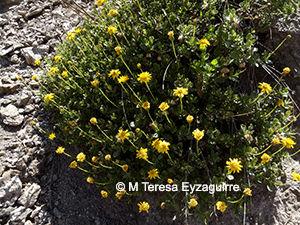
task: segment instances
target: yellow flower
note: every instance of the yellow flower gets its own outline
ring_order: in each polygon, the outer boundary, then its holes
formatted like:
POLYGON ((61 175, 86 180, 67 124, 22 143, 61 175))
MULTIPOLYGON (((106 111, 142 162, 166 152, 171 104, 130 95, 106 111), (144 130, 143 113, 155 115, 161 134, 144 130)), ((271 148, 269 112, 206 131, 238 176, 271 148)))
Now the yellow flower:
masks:
POLYGON ((37 79, 37 75, 33 75, 35 76, 32 76, 31 80, 36 80, 37 79))
POLYGON ((171 184, 173 183, 173 180, 169 178, 167 181, 170 185, 171 184))
POLYGON ((147 101, 142 104, 142 108, 144 108, 146 110, 150 108, 150 103, 147 101))
POLYGON ((70 125, 74 127, 76 126, 76 122, 74 121, 70 121, 70 125))
POLYGON ((193 134, 195 139, 198 141, 202 139, 204 135, 204 130, 200 131, 198 128, 191 133, 193 134))
POLYGON ((293 141, 293 140, 289 138, 285 138, 281 140, 281 143, 287 148, 294 148, 294 146, 292 146, 296 144, 297 143, 293 141))
POLYGON ((92 177, 88 177, 87 180, 87 182, 93 184, 94 183, 94 179, 92 177))
POLYGON ((174 95, 182 99, 184 96, 185 95, 189 94, 188 93, 187 88, 178 87, 177 89, 173 89, 174 95))
POLYGON ((60 147, 57 148, 56 153, 60 154, 64 153, 65 148, 64 148, 60 146, 60 147))
POLYGON ((97 162, 98 161, 98 157, 94 156, 92 158, 92 162, 97 162))
POLYGON ((115 136, 120 138, 123 143, 125 139, 129 139, 130 135, 128 132, 128 130, 124 131, 122 130, 124 129, 120 129, 118 134, 115 136))
POLYGON ((197 43, 198 45, 208 47, 206 46, 210 46, 210 42, 206 39, 200 39, 197 43))
POLYGON ((298 173, 294 172, 292 176, 293 177, 293 181, 294 180, 300 181, 300 175, 298 173))
POLYGON ((190 198, 189 204, 191 207, 195 207, 199 204, 198 203, 193 197, 191 200, 190 198))
POLYGON ((263 82, 264 83, 259 83, 259 84, 258 88, 259 87, 263 93, 267 93, 267 94, 271 93, 272 89, 272 86, 271 88, 270 84, 263 82))
POLYGON ((290 73, 290 68, 288 67, 286 67, 283 69, 283 73, 288 74, 290 73))
POLYGON ((261 163, 264 164, 267 162, 269 162, 271 158, 272 157, 267 154, 265 152, 261 157, 262 160, 261 163))
POLYGON ((157 149, 159 153, 168 153, 166 152, 170 149, 169 148, 170 143, 165 141, 160 141, 158 147, 158 149, 157 149))
POLYGON ((141 63, 138 63, 137 66, 137 68, 141 68, 141 63))
POLYGON ((120 76, 122 77, 118 78, 118 82, 120 83, 124 83, 129 80, 129 77, 127 76, 120 76))
POLYGON ((169 31, 168 34, 169 37, 172 38, 174 37, 174 31, 169 31))
POLYGON ((116 33, 117 30, 118 29, 112 26, 109 26, 107 30, 107 34, 108 33, 111 35, 116 33))
POLYGON ((224 202, 218 201, 216 204, 218 210, 221 210, 219 211, 224 212, 226 210, 227 206, 224 202))
POLYGON ((75 33, 68 33, 66 39, 70 41, 74 39, 75 37, 75 33))
POLYGON ((75 34, 76 32, 77 34, 81 32, 81 30, 79 28, 75 30, 75 34))
POLYGON ((122 53, 122 48, 120 46, 116 46, 118 47, 115 47, 115 50, 119 56, 120 53, 122 53))
POLYGON ((143 211, 146 211, 148 214, 148 211, 150 207, 150 205, 146 202, 141 202, 137 204, 139 207, 139 213, 143 211))
POLYGON ((61 56, 55 56, 54 58, 55 62, 59 62, 61 60, 61 56))
POLYGON ((158 108, 162 111, 166 111, 169 107, 169 106, 166 102, 162 102, 158 108))
POLYGON ((274 137, 271 143, 273 145, 279 145, 280 143, 280 142, 279 138, 276 137, 275 139, 274 137))
POLYGON ((97 119, 94 117, 90 119, 90 123, 95 124, 97 123, 97 119))
POLYGON ((40 60, 36 60, 34 63, 34 66, 40 66, 41 62, 40 60))
POLYGON ((50 93, 52 94, 46 94, 44 98, 44 100, 48 102, 52 100, 54 98, 54 94, 50 93))
POLYGON ((149 82, 152 78, 151 74, 148 72, 143 72, 138 75, 140 77, 136 79, 139 81, 140 81, 140 83, 146 82, 145 83, 149 82))
POLYGON ((189 114, 186 118, 187 122, 190 123, 193 121, 194 117, 190 115, 189 114))
POLYGON ((115 196, 120 200, 121 199, 123 195, 119 192, 117 192, 115 196))
POLYGON ((97 7, 98 6, 100 6, 104 4, 105 0, 96 0, 97 7))
POLYGON ((67 71, 63 71, 62 74, 62 76, 63 78, 68 77, 68 72, 67 71))
POLYGON ((237 158, 233 159, 230 158, 229 160, 231 161, 226 161, 227 166, 226 166, 230 173, 233 173, 231 172, 235 173, 235 172, 239 173, 242 169, 240 169, 244 166, 241 165, 241 160, 240 162, 237 158))
POLYGON ((137 133, 141 131, 140 130, 139 128, 135 128, 137 129, 135 130, 137 133))
POLYGON ((99 82, 98 80, 95 80, 90 82, 92 86, 96 86, 100 83, 99 82))
POLYGON ((119 193, 122 195, 124 195, 126 192, 126 190, 122 189, 119 193))
POLYGON ((141 146, 140 150, 136 150, 137 153, 136 158, 143 159, 145 160, 148 159, 148 154, 147 153, 148 149, 146 148, 142 148, 141 146))
POLYGON ((161 140, 157 139, 152 142, 152 146, 157 149, 158 149, 160 144, 161 140))
POLYGON ((284 106, 284 104, 283 100, 279 98, 278 101, 277 105, 280 106, 284 106))
POLYGON ((252 192, 251 194, 252 190, 248 188, 245 188, 243 192, 244 194, 248 196, 252 196, 252 192))
POLYGON ((30 124, 33 125, 36 123, 34 121, 30 121, 30 124))
POLYGON ((55 134, 53 133, 52 132, 49 136, 49 139, 53 140, 55 138, 55 134))
POLYGON ((82 32, 86 32, 86 29, 84 28, 83 27, 82 32))
POLYGON ((119 14, 117 10, 113 9, 112 8, 108 14, 110 17, 110 15, 114 16, 119 14))
POLYGON ((78 162, 75 161, 71 162, 72 163, 68 166, 71 168, 76 168, 77 167, 77 163, 78 162))
POLYGON ((110 159, 111 161, 111 156, 112 155, 108 154, 105 156, 105 160, 109 161, 110 159))
POLYGON ((118 70, 120 69, 114 69, 110 71, 109 76, 110 77, 114 78, 112 79, 118 78, 118 76, 122 73, 118 70))
POLYGON ((85 160, 86 156, 85 154, 81 152, 81 153, 78 154, 76 158, 78 162, 83 162, 85 160))
POLYGON ((15 78, 19 80, 23 78, 21 76, 17 76, 17 77, 15 78))
POLYGON ((102 190, 101 193, 102 197, 104 198, 108 197, 108 193, 106 191, 102 190))
POLYGON ((59 70, 58 69, 57 67, 52 67, 51 69, 50 67, 49 74, 53 74, 51 73, 55 74, 57 74, 55 73, 59 70))
POLYGON ((122 170, 126 172, 128 169, 129 168, 128 165, 123 165, 122 168, 122 170))
POLYGON ((158 173, 157 169, 152 169, 154 170, 150 170, 148 173, 148 175, 149 173, 148 178, 153 179, 154 179, 160 175, 158 175, 159 171, 158 173))

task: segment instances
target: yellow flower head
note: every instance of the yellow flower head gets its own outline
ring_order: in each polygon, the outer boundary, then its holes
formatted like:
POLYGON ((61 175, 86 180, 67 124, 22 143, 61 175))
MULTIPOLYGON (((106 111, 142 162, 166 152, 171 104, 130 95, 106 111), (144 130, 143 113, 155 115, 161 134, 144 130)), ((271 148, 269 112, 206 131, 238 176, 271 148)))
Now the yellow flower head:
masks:
POLYGON ((271 158, 272 157, 267 154, 265 152, 261 157, 262 160, 261 163, 264 164, 267 162, 269 162, 271 158))
POLYGON ((126 172, 128 170, 129 166, 127 164, 122 166, 122 170, 126 172))
POLYGON ((92 162, 97 162, 98 161, 98 157, 94 156, 92 158, 92 162))
POLYGON ((21 76, 17 76, 17 77, 15 78, 19 80, 23 78, 21 76))
POLYGON ((154 170, 150 170, 148 173, 148 175, 149 173, 148 178, 153 179, 154 179, 159 176, 158 174, 160 173, 156 170, 158 169, 152 169, 154 170))
POLYGON ((49 139, 52 140, 55 138, 55 133, 51 133, 49 136, 49 139))
POLYGON ((119 56, 120 53, 122 53, 122 48, 120 46, 116 46, 118 47, 115 47, 115 50, 119 56))
POLYGON ((54 98, 54 94, 50 93, 52 94, 46 94, 44 98, 44 100, 48 102, 52 100, 54 98))
POLYGON ((174 37, 174 31, 169 31, 168 34, 169 37, 172 38, 174 37))
POLYGON ((118 29, 112 26, 109 26, 107 30, 107 34, 108 33, 111 35, 116 33, 117 30, 118 29))
POLYGON ((147 203, 149 202, 141 202, 137 204, 139 207, 139 213, 143 211, 146 211, 148 214, 148 211, 150 207, 151 206, 147 203))
POLYGON ((114 16, 119 14, 117 10, 113 9, 112 8, 108 14, 109 16, 111 16, 109 15, 114 16))
POLYGON ((226 161, 227 166, 226 166, 230 173, 233 173, 231 172, 235 173, 235 172, 239 173, 242 169, 240 169, 244 166, 241 165, 241 160, 240 162, 237 158, 233 159, 230 158, 229 160, 231 161, 226 161))
POLYGON ((88 177, 87 180, 87 182, 93 184, 94 183, 94 179, 92 177, 88 177))
POLYGON ((90 82, 92 86, 96 86, 100 83, 99 82, 98 80, 95 80, 90 82))
POLYGON ((245 188, 243 192, 244 194, 248 196, 252 196, 252 190, 248 188, 245 188))
POLYGON ((186 118, 187 122, 190 123, 193 121, 194 117, 190 115, 189 114, 186 118))
POLYGON ((96 124, 97 123, 97 119, 94 117, 90 119, 90 123, 92 124, 96 124))
POLYGON ((286 67, 283 69, 283 73, 288 74, 290 73, 290 68, 288 67, 286 67))
POLYGON ((141 63, 138 63, 137 66, 137 68, 141 68, 141 63))
POLYGON ((200 131, 198 128, 191 133, 193 134, 195 139, 198 141, 200 141, 204 136, 204 130, 200 131))
POLYGON ((67 71, 63 71, 62 74, 62 76, 63 78, 68 77, 68 72, 67 71))
POLYGON ((203 46, 208 47, 206 46, 210 46, 210 42, 206 39, 201 39, 196 43, 199 45, 201 46, 199 47, 203 46))
POLYGON ((76 32, 77 34, 81 32, 82 31, 78 28, 75 30, 75 34, 76 32))
POLYGON ((85 154, 81 152, 82 153, 79 153, 76 157, 77 161, 79 162, 83 162, 85 160, 86 156, 85 154))
POLYGON ((60 147, 57 148, 56 153, 60 154, 64 153, 65 148, 64 148, 60 146, 60 147))
POLYGON ((292 176, 293 178, 293 180, 300 181, 300 175, 298 173, 294 172, 292 176))
POLYGON ((77 163, 78 162, 74 161, 70 163, 69 167, 72 168, 76 168, 77 167, 77 163))
POLYGON ((122 193, 118 192, 117 192, 115 196, 120 200, 122 197, 123 196, 122 193))
POLYGON ((292 146, 296 144, 297 143, 293 141, 293 140, 289 138, 285 138, 281 140, 281 142, 283 145, 284 146, 287 148, 294 148, 294 146, 292 146))
POLYGON ((147 101, 142 104, 142 108, 144 108, 146 110, 150 108, 150 103, 147 101))
POLYGON ((122 73, 118 70, 120 69, 114 69, 110 71, 109 76, 110 77, 114 78, 112 79, 118 78, 118 76, 122 73))
POLYGON ((152 142, 152 146, 157 149, 158 149, 161 142, 161 140, 157 139, 152 142))
POLYGON ((279 106, 284 106, 284 104, 283 100, 279 98, 277 104, 279 106))
POLYGON ((174 95, 182 99, 184 96, 185 95, 189 94, 188 93, 187 88, 177 87, 179 88, 173 89, 174 95))
POLYGON ((109 161, 110 159, 111 161, 111 156, 112 155, 108 154, 105 156, 105 160, 109 161))
POLYGON ((36 80, 37 79, 37 75, 33 75, 35 76, 32 76, 31 80, 36 80))
POLYGON ((143 72, 138 75, 139 77, 136 79, 141 83, 145 82, 145 83, 149 82, 152 78, 151 74, 148 72, 143 72))
POLYGON ((108 193, 106 191, 102 190, 101 193, 102 197, 104 198, 108 197, 108 193))
POLYGON ((130 135, 128 132, 128 130, 124 131, 122 130, 124 129, 120 129, 118 135, 117 133, 116 137, 120 138, 123 143, 125 139, 129 139, 130 135))
POLYGON ((261 90, 263 93, 267 93, 268 94, 272 92, 272 86, 271 88, 270 84, 263 82, 264 83, 259 83, 259 86, 258 86, 261 90))
POLYGON ((105 0, 96 0, 97 7, 98 6, 100 6, 104 4, 105 0))
POLYGON ((118 78, 118 82, 120 83, 124 83, 129 80, 129 77, 127 76, 120 76, 122 77, 118 78))
POLYGON ((159 106, 158 108, 163 112, 167 110, 169 107, 169 106, 166 102, 162 102, 159 106))
POLYGON ((196 207, 198 204, 197 199, 196 201, 193 197, 191 200, 190 198, 189 205, 192 207, 196 207))
POLYGON ((124 195, 126 192, 126 190, 122 189, 119 193, 122 195, 124 195))
POLYGON ((55 56, 54 58, 55 62, 59 62, 61 60, 61 56, 55 56))
POLYGON ((76 126, 76 122, 74 121, 70 121, 70 125, 74 127, 76 126))
POLYGON ((141 146, 140 150, 136 150, 137 153, 136 158, 147 160, 148 158, 148 154, 147 153, 148 149, 146 148, 142 148, 141 146))
POLYGON ((57 67, 52 67, 51 69, 50 67, 49 74, 53 74, 51 73, 55 74, 57 74, 55 73, 59 70, 58 69, 57 67))
POLYGON ((86 29, 84 28, 83 27, 82 32, 86 32, 86 29))
POLYGON ((159 153, 168 153, 166 152, 170 149, 169 148, 170 143, 165 141, 160 141, 157 149, 159 153))
POLYGON ((34 121, 30 121, 31 126, 32 125, 35 125, 35 122, 34 121))
POLYGON ((273 145, 279 145, 280 143, 280 142, 279 138, 276 137, 275 139, 274 137, 271 143, 273 145))
POLYGON ((41 62, 40 60, 36 60, 34 63, 34 66, 40 66, 41 62))
POLYGON ((173 182, 173 180, 169 178, 168 181, 167 179, 168 184, 172 184, 173 182))
POLYGON ((224 202, 218 201, 216 204, 218 210, 221 210, 219 211, 224 212, 226 210, 227 206, 224 202))
POLYGON ((66 39, 69 41, 73 40, 75 37, 75 33, 68 33, 66 39))

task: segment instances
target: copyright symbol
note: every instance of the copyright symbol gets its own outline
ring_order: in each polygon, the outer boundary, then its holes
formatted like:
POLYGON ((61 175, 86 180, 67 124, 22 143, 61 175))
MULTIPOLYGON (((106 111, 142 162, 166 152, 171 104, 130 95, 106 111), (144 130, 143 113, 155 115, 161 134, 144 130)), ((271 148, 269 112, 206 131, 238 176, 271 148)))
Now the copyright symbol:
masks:
POLYGON ((125 190, 125 184, 122 182, 118 182, 116 185, 116 190, 118 191, 125 190))

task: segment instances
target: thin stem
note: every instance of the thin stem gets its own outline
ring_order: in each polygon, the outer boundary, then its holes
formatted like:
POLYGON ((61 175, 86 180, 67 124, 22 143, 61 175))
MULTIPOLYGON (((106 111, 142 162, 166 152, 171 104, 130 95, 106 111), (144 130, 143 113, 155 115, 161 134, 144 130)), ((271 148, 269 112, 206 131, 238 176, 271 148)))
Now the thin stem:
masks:
POLYGON ((273 156, 278 153, 283 149, 286 147, 284 146, 277 151, 270 156, 273 156))
POLYGON ((84 172, 89 173, 93 173, 91 172, 86 170, 78 166, 75 168, 77 168, 83 171, 84 172))
POLYGON ((132 72, 124 60, 121 54, 120 57, 123 63, 126 67, 132 76, 136 78, 136 77, 132 72))
POLYGON ((155 100, 155 98, 152 93, 148 85, 148 83, 145 83, 147 88, 149 91, 154 100, 155 100))
POLYGON ((166 112, 164 113, 166 117, 168 122, 171 124, 171 123, 168 117, 166 112))
POLYGON ((298 151, 289 156, 290 157, 291 157, 299 153, 300 152, 300 148, 298 151))
POLYGON ((267 118, 272 112, 274 112, 278 105, 276 105, 265 117, 267 118))
POLYGON ((98 124, 96 124, 97 128, 101 131, 104 136, 111 141, 114 141, 112 139, 108 137, 106 133, 100 128, 98 124))
POLYGON ((233 203, 231 204, 237 203, 242 200, 242 199, 245 195, 244 194, 240 197, 241 198, 235 201, 229 201, 229 203, 233 203))
POLYGON ((257 98, 253 100, 250 104, 252 104, 258 100, 259 98, 259 97, 264 93, 260 92, 257 97, 257 98))
POLYGON ((120 27, 120 30, 128 45, 130 46, 130 44, 125 35, 123 31, 121 26, 117 20, 115 21, 117 22, 119 29, 120 27))
POLYGON ((257 156, 262 154, 268 150, 272 145, 269 145, 268 147, 261 152, 256 154, 253 155, 256 156, 257 156))
MULTIPOLYGON (((102 167, 100 167, 95 165, 86 160, 84 161, 86 162, 93 167, 100 168, 102 167)), ((108 169, 112 169, 112 167, 106 166, 100 163, 98 164, 103 167, 108 169)))
POLYGON ((269 53, 269 54, 265 61, 266 61, 278 50, 281 46, 288 38, 287 36, 276 48, 273 52, 269 53))
POLYGON ((181 109, 181 113, 183 111, 182 98, 180 98, 181 109))
POLYGON ((135 93, 130 86, 130 85, 126 83, 129 88, 133 93, 136 98, 141 102, 142 102, 140 99, 135 93))
POLYGON ((179 69, 179 63, 176 52, 174 42, 172 39, 172 46, 173 50, 176 60, 178 67, 179 69))
POLYGON ((94 140, 100 143, 102 143, 102 141, 98 140, 100 139, 95 138, 87 133, 88 132, 83 131, 80 127, 77 126, 78 129, 85 134, 94 140))
POLYGON ((127 140, 137 149, 139 148, 135 145, 134 144, 133 142, 128 139, 127 140))
POLYGON ((197 139, 196 144, 196 148, 198 157, 200 154, 198 144, 199 141, 197 139))
POLYGON ((154 122, 152 118, 148 109, 146 110, 153 124, 154 124, 154 122))
POLYGON ((99 86, 98 88, 99 90, 104 97, 112 104, 116 107, 118 108, 105 94, 99 86))
POLYGON ((170 156, 168 152, 166 152, 172 164, 175 164, 171 157, 170 156))

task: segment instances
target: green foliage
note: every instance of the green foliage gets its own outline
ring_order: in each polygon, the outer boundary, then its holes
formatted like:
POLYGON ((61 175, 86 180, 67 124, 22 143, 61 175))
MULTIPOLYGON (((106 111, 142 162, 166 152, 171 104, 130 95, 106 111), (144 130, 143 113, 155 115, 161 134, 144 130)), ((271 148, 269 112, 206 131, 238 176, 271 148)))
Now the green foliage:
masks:
MULTIPOLYGON (((259 1, 262 8, 256 9, 255 1, 244 1, 240 2, 208 0, 202 1, 152 1, 142 0, 132 2, 105 3, 91 14, 94 19, 87 18, 77 32, 68 34, 67 40, 59 47, 56 55, 62 57, 48 62, 52 68, 44 79, 48 89, 43 88, 44 94, 54 93, 53 100, 45 101, 45 105, 52 109, 57 108, 55 120, 61 128, 60 133, 66 144, 84 144, 89 147, 86 161, 77 163, 82 168, 91 172, 86 175, 94 178, 94 183, 112 195, 116 193, 115 186, 118 181, 126 183, 148 181, 152 184, 167 184, 167 179, 172 179, 179 188, 179 194, 163 192, 162 200, 172 207, 178 208, 178 204, 184 197, 186 203, 192 198, 198 199, 198 204, 195 208, 195 212, 202 220, 206 220, 215 203, 211 194, 198 192, 186 196, 180 191, 182 182, 193 184, 221 184, 222 182, 241 185, 241 192, 215 192, 214 199, 232 206, 235 200, 239 199, 238 207, 244 199, 242 191, 255 181, 272 184, 280 173, 280 160, 285 154, 283 150, 273 155, 280 148, 281 144, 269 147, 276 136, 281 140, 291 137, 290 116, 291 105, 288 96, 288 90, 283 88, 280 83, 269 93, 241 89, 240 75, 247 73, 246 69, 261 63, 260 55, 257 51, 253 29, 248 21, 256 19, 264 23, 265 14, 271 13, 267 1, 259 1), (231 173, 226 167, 229 158, 238 160, 243 167, 241 173, 231 173), (153 148, 153 142, 158 139, 170 143, 169 150, 163 153, 161 147, 153 148), (142 83, 136 78, 148 71, 152 76, 149 82, 142 83), (148 149, 148 160, 137 158, 137 153, 141 148, 148 149), (197 129, 204 130, 204 137, 196 140, 192 132, 197 129), (269 162, 261 163, 262 151, 267 148, 265 152, 272 157, 269 162), (148 179, 148 172, 157 168, 159 177, 148 179), (177 87, 188 92, 181 98, 174 94, 177 87), (121 129, 129 134, 123 140, 117 137, 121 129), (170 106, 164 113, 159 108, 163 101, 170 106), (110 25, 116 28, 116 33, 109 34, 110 25), (121 71, 117 78, 113 79, 115 69, 121 71), (122 82, 118 80, 123 76, 128 76, 129 80, 122 82), (118 9, 116 15, 107 15, 113 9, 118 9), (284 100, 284 106, 277 105, 279 98, 284 100), (147 101, 151 104, 149 110, 142 104, 147 101), (187 120, 189 114, 195 118, 189 124, 187 120), (128 171, 121 170, 123 165, 129 165, 128 171), (111 160, 104 159, 109 153, 111 160), (121 47, 122 53, 118 52, 117 46, 121 47), (96 159, 91 162, 93 155, 96 159)), ((271 1, 273 13, 284 7, 289 3, 278 1, 271 1)))

